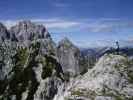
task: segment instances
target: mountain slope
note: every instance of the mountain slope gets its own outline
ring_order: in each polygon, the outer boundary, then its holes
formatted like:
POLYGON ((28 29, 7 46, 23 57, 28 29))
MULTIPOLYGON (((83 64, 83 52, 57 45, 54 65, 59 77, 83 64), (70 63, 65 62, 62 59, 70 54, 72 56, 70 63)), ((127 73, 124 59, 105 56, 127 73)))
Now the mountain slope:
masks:
MULTIPOLYGON (((58 45, 61 46, 57 48, 56 44, 54 43, 50 35, 43 25, 38 25, 29 21, 21 21, 16 25, 14 26, 9 29, 9 33, 11 37, 9 39, 5 38, 1 41, 0 42, 0 100, 52 100, 59 90, 59 86, 68 80, 67 76, 65 75, 65 71, 67 71, 67 67, 62 65, 65 63, 61 63, 59 57, 63 57, 63 60, 69 60, 66 64, 70 65, 69 68, 71 68, 75 75, 79 75, 81 71, 81 69, 79 69, 79 63, 80 53, 79 49, 75 46, 68 40, 63 41, 58 45), (64 51, 67 51, 66 56, 67 54, 71 57, 64 56, 64 51), (63 50, 60 48, 64 48, 63 50)), ((6 27, 2 27, 0 35, 1 39, 6 33, 6 27)))
POLYGON ((78 75, 84 71, 85 69, 85 68, 82 64, 82 66, 80 65, 81 61, 80 60, 81 58, 80 51, 69 39, 65 38, 64 39, 60 41, 58 46, 57 49, 57 56, 61 65, 62 65, 63 70, 65 74, 69 74, 70 76, 74 76, 78 75))
POLYGON ((119 55, 115 55, 109 54, 110 55, 105 55, 102 57, 100 59, 96 65, 83 76, 81 77, 79 77, 75 80, 69 83, 68 87, 64 87, 66 88, 66 91, 61 93, 60 97, 58 94, 55 98, 57 98, 54 100, 132 100, 133 98, 133 76, 132 78, 133 72, 133 61, 129 61, 128 58, 119 55), (70 85, 71 84, 73 85, 70 85))

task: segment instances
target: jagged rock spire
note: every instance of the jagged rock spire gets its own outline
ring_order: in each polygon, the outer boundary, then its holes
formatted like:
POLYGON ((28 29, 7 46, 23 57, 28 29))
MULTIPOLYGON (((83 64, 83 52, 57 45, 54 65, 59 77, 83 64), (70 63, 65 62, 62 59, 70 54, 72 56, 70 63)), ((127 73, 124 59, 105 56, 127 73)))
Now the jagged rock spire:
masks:
POLYGON ((74 46, 71 41, 66 37, 62 39, 59 43, 59 45, 66 45, 66 44, 70 46, 72 46, 73 45, 74 46))
POLYGON ((1 40, 5 39, 9 39, 10 37, 10 36, 9 32, 8 32, 6 27, 1 23, 0 24, 0 39, 3 39, 1 40))
POLYGON ((50 34, 48 32, 44 26, 43 25, 39 25, 30 21, 20 21, 18 24, 12 27, 11 27, 10 31, 11 35, 15 34, 15 36, 16 36, 18 40, 23 40, 21 41, 26 40, 41 39, 44 38, 42 39, 47 38, 51 38, 50 34))
POLYGON ((60 64, 61 63, 64 73, 70 74, 70 75, 74 76, 80 74, 82 71, 80 64, 79 66, 80 54, 80 50, 73 44, 72 43, 68 38, 66 38, 62 39, 59 43, 59 44, 57 48, 57 55, 59 59, 60 64))

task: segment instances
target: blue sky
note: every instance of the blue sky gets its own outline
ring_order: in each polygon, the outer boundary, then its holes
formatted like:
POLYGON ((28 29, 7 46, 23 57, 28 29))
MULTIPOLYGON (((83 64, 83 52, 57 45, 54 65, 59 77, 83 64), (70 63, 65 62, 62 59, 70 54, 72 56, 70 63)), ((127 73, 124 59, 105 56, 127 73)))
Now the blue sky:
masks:
POLYGON ((22 20, 29 20, 29 19, 35 22, 43 24, 48 28, 48 31, 52 34, 54 41, 58 41, 64 37, 66 37, 66 36, 77 45, 82 47, 111 45, 117 40, 121 41, 125 41, 127 45, 128 44, 133 42, 133 0, 1 0, 0 3, 0 21, 4 22, 8 27, 15 24, 17 21, 22 20))

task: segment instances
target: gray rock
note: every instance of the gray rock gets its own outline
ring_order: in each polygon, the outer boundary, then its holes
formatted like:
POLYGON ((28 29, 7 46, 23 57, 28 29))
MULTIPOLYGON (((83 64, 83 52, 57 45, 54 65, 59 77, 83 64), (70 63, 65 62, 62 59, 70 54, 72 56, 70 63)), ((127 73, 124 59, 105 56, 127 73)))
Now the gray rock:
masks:
POLYGON ((18 41, 16 42, 20 45, 24 45, 28 47, 28 46, 34 42, 38 42, 37 41, 41 44, 41 48, 40 51, 44 54, 52 52, 55 54, 56 45, 53 41, 49 33, 46 28, 42 25, 39 25, 30 21, 21 21, 16 25, 11 27, 10 32, 11 36, 11 40, 14 41, 18 41))
POLYGON ((5 39, 9 39, 10 38, 10 34, 5 26, 1 23, 0 24, 0 39, 3 39, 1 40, 5 39))
POLYGON ((99 60, 93 68, 89 70, 88 71, 87 73, 80 77, 78 77, 71 81, 67 87, 65 87, 66 89, 65 91, 61 93, 62 94, 58 96, 59 92, 57 95, 58 98, 54 99, 55 100, 65 100, 63 99, 68 98, 67 100, 72 97, 83 97, 88 99, 82 99, 85 100, 132 100, 133 98, 133 76, 132 78, 133 70, 133 65, 132 60, 130 60, 126 57, 120 55, 116 55, 108 54, 110 55, 105 55, 99 59, 99 60))
POLYGON ((55 94, 57 93, 59 85, 64 81, 63 78, 63 72, 59 63, 57 62, 56 57, 53 56, 55 55, 47 54, 43 54, 40 51, 41 48, 40 41, 32 41, 32 45, 31 43, 30 46, 26 47, 23 45, 20 46, 20 42, 11 42, 6 45, 7 47, 9 44, 10 48, 8 50, 5 46, 4 49, 6 49, 2 51, 5 53, 0 52, 0 60, 3 62, 0 62, 0 99, 20 100, 52 100, 55 94), (13 48, 14 53, 10 53, 12 50, 11 48, 13 43, 17 43, 16 47, 14 50, 13 48), (19 47, 17 47, 18 46, 19 44, 19 47))
MULTIPOLYGON (((55 55, 56 51, 56 45, 52 40, 52 39, 47 31, 44 26, 40 25, 37 25, 28 21, 23 21, 18 23, 18 25, 14 26, 10 29, 11 35, 11 42, 10 40, 0 41, 0 99, 22 100, 52 100, 56 93, 57 93, 59 85, 64 81, 63 77, 63 73, 61 65, 58 63, 55 55), (32 38, 32 33, 35 33, 33 37, 32 38)), ((2 34, 7 31, 6 30, 4 31, 3 25, 2 27, 0 36, 2 37, 6 34, 2 34)))
POLYGON ((71 77, 72 76, 79 75, 82 71, 83 70, 79 63, 80 59, 80 51, 76 46, 71 43, 73 42, 71 42, 66 38, 64 38, 64 39, 60 41, 58 46, 57 49, 57 56, 59 60, 59 61, 62 66, 64 73, 69 73, 71 77))
POLYGON ((20 41, 28 40, 40 39, 44 38, 42 39, 47 38, 51 38, 50 35, 46 29, 43 25, 39 25, 31 22, 32 21, 22 21, 20 22, 16 25, 11 27, 10 32, 13 39, 16 35, 16 37, 19 41, 22 40, 20 41))

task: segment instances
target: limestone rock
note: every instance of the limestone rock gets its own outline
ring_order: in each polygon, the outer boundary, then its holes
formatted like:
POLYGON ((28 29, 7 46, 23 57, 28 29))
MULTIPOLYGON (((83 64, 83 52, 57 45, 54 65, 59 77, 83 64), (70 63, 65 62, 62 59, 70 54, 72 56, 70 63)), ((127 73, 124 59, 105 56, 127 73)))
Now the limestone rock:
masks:
POLYGON ((82 68, 79 64, 80 58, 80 50, 74 45, 73 45, 71 41, 68 40, 70 39, 65 38, 64 39, 60 41, 58 46, 57 49, 57 56, 61 65, 63 69, 64 74, 65 73, 68 73, 72 76, 78 75, 82 72, 82 68))
MULTIPOLYGON (((80 98, 85 98, 81 100, 132 100, 133 98, 133 76, 132 78, 133 70, 133 63, 127 58, 123 56, 108 54, 110 55, 105 55, 102 57, 100 59, 96 65, 95 67, 90 70, 85 74, 81 77, 79 77, 76 79, 70 82, 72 85, 68 85, 68 87, 66 87, 66 91, 60 96, 61 97, 53 100, 62 100, 66 99, 67 100, 71 99, 74 100, 80 98), (61 99, 62 98, 64 99, 61 99)), ((58 97, 57 95, 56 97, 58 97)))
POLYGON ((1 23, 0 24, 0 39, 3 39, 1 40, 5 39, 9 39, 10 38, 10 34, 5 26, 1 23))
POLYGON ((22 40, 20 41, 28 40, 41 39, 44 38, 42 39, 46 38, 50 38, 50 35, 46 29, 43 25, 39 25, 31 22, 32 21, 20 21, 16 26, 12 26, 10 30, 10 31, 12 38, 16 37, 19 41, 22 40))

